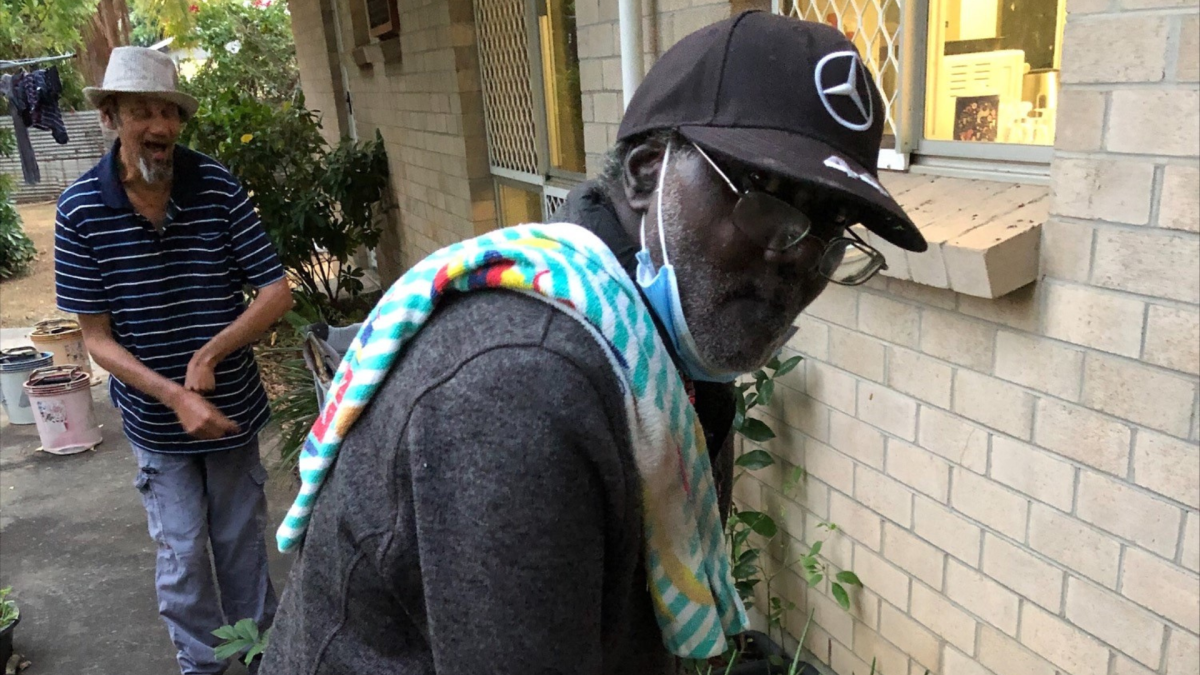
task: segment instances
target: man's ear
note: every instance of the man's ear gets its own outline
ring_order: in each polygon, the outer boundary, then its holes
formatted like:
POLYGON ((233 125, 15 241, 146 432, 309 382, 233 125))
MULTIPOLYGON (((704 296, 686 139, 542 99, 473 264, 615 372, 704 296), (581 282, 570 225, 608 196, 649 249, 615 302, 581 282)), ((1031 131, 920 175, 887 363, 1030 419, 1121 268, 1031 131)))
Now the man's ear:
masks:
POLYGON ((655 143, 641 143, 626 154, 622 169, 622 182, 626 198, 633 211, 644 213, 649 209, 653 195, 656 190, 665 148, 662 144, 655 143))

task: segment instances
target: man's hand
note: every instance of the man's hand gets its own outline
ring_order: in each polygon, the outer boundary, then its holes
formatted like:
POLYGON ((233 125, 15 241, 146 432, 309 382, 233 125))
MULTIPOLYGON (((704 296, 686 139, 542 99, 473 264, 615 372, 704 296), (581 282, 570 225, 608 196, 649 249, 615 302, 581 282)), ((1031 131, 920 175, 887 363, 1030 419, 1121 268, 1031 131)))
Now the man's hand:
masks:
POLYGON ((188 391, 199 393, 210 393, 216 390, 215 375, 215 363, 203 355, 203 349, 195 353, 189 362, 184 386, 188 391))
MULTIPOLYGON (((185 432, 193 437, 206 440, 215 439, 240 431, 240 427, 201 395, 192 391, 184 390, 171 401, 170 406, 176 414, 185 432)), ((192 371, 189 367, 189 380, 192 371)))

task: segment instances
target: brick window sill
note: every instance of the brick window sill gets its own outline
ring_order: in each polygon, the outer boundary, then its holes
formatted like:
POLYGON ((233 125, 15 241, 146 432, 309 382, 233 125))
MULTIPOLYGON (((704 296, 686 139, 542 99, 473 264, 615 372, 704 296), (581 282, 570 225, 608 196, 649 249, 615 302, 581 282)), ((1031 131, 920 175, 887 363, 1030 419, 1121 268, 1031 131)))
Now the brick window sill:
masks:
POLYGON ((999 298, 1036 280, 1038 275, 1040 231, 1049 214, 1049 187, 903 173, 881 172, 880 179, 921 230, 929 243, 929 251, 920 254, 904 251, 871 234, 870 242, 886 255, 889 268, 883 275, 983 298, 999 298))
POLYGON ((401 49, 399 36, 360 46, 352 50, 351 55, 356 65, 360 68, 370 68, 377 65, 381 66, 388 63, 399 62, 401 58, 401 49))

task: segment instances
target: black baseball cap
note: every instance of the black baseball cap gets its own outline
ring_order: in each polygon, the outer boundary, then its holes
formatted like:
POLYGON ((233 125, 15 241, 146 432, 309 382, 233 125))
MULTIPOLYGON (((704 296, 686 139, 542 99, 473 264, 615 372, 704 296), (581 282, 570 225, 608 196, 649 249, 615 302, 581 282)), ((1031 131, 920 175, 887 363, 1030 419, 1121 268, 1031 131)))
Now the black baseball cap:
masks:
POLYGON ((653 131, 675 129, 691 142, 757 168, 834 191, 859 207, 861 224, 884 239, 904 249, 919 252, 928 248, 923 235, 878 180, 877 160, 885 122, 883 98, 853 43, 834 27, 751 10, 699 30, 680 40, 655 63, 630 101, 619 129, 619 141, 629 140, 653 131))

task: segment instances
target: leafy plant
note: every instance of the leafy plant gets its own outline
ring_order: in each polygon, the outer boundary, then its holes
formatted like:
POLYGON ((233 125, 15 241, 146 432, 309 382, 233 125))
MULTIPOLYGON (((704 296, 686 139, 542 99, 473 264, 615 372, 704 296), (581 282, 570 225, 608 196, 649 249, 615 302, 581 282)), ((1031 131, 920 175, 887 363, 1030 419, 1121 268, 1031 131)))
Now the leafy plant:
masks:
MULTIPOLYGON (((364 270, 352 261, 359 249, 376 247, 382 231, 380 225, 388 182, 388 163, 381 135, 360 144, 346 139, 332 147, 321 134, 319 114, 306 108, 299 84, 293 36, 285 3, 278 1, 209 0, 196 6, 193 29, 179 40, 184 44, 196 44, 211 55, 184 86, 201 101, 198 113, 184 128, 180 142, 220 160, 251 193, 267 234, 271 238, 296 289, 298 305, 313 308, 320 317, 334 324, 344 321, 363 289, 364 270)), ((141 0, 143 4, 171 7, 171 0, 141 0)))
POLYGON ((265 228, 303 301, 317 308, 326 320, 336 323, 345 318, 345 304, 352 304, 363 289, 364 270, 353 263, 353 256, 361 247, 374 248, 382 232, 380 221, 388 178, 388 163, 381 135, 361 144, 346 139, 332 149, 321 136, 317 114, 303 107, 303 99, 298 94, 296 106, 286 102, 278 106, 251 98, 236 89, 227 89, 207 100, 199 115, 184 128, 183 141, 195 149, 219 159, 238 177, 253 197, 265 228))
POLYGON ((179 15, 178 0, 140 0, 142 4, 170 11, 163 31, 173 33, 181 46, 198 46, 208 53, 208 57, 187 84, 189 92, 203 101, 215 99, 220 92, 233 90, 250 99, 276 105, 294 101, 300 88, 294 38, 285 1, 208 0, 194 5, 195 10, 179 15))
POLYGON ((263 653, 268 646, 270 629, 260 632, 257 624, 253 619, 247 618, 239 621, 233 625, 225 625, 213 631, 213 635, 223 640, 215 647, 214 654, 219 661, 242 654, 242 660, 246 665, 250 665, 254 658, 263 653))
MULTIPOLYGON (((0 280, 7 279, 25 272, 36 256, 36 249, 33 243, 25 233, 19 213, 12 202, 15 187, 12 176, 0 173, 0 280)), ((10 157, 15 149, 15 141, 12 130, 0 128, 0 156, 10 157)))
POLYGON ((8 597, 12 590, 11 586, 0 589, 0 631, 14 623, 19 619, 20 613, 19 609, 15 601, 9 600, 8 597))
MULTIPOLYGON (((303 358, 292 358, 279 363, 280 379, 283 389, 271 402, 272 420, 280 426, 279 444, 282 467, 289 469, 297 465, 300 453, 308 433, 320 412, 312 376, 306 368, 303 358)), ((281 350, 293 354, 295 350, 281 350)))
MULTIPOLYGON (((838 605, 847 610, 851 607, 850 591, 863 585, 853 571, 840 571, 831 576, 829 567, 820 557, 826 538, 814 542, 809 550, 794 561, 786 562, 773 573, 768 573, 762 551, 778 536, 780 529, 772 516, 760 511, 739 508, 736 503, 732 507, 727 527, 735 585, 746 607, 754 607, 756 600, 756 588, 764 585, 766 604, 762 609, 768 624, 768 632, 777 632, 781 641, 787 617, 796 607, 795 603, 773 593, 775 576, 784 571, 799 568, 806 583, 812 588, 830 578, 830 591, 838 605)), ((770 405, 776 396, 776 380, 794 370, 803 359, 797 355, 784 361, 774 359, 763 369, 753 374, 753 382, 743 382, 737 386, 736 412, 733 427, 743 437, 756 444, 767 443, 777 435, 766 422, 749 414, 756 408, 770 405)), ((760 447, 749 446, 735 461, 734 484, 747 474, 780 464, 779 460, 769 451, 760 447)), ((807 475, 803 467, 795 466, 787 473, 782 487, 785 494, 790 493, 807 475)), ((820 523, 817 528, 829 535, 840 530, 835 523, 820 523)))

